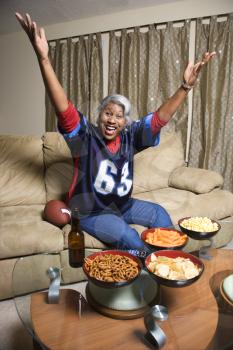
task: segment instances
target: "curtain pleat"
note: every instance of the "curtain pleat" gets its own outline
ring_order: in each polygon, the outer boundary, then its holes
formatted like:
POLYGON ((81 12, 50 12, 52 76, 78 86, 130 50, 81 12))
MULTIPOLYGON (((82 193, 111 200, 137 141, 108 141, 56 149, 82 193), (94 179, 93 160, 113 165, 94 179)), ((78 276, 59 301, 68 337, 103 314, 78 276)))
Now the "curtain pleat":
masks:
POLYGON ((216 51, 217 55, 201 73, 200 80, 198 86, 194 89, 192 125, 190 142, 189 165, 195 167, 204 168, 216 171, 223 175, 224 179, 224 188, 233 191, 233 90, 233 14, 230 14, 225 21, 219 21, 217 16, 212 16, 208 25, 201 19, 197 19, 196 32, 196 59, 200 59, 203 52, 208 51, 216 51))
MULTIPOLYGON (((142 31, 138 26, 132 31, 123 30, 110 32, 109 53, 109 94, 115 93, 119 93, 128 97, 132 105, 132 110, 131 117, 135 120, 156 109, 169 97, 175 92, 182 82, 184 70, 188 62, 189 48, 190 21, 186 21, 179 26, 174 26, 171 21, 163 28, 159 28, 154 25, 148 26, 147 31, 142 31)), ((188 102, 186 101, 165 128, 169 130, 182 131, 184 145, 186 140, 188 113, 188 102)))
MULTIPOLYGON (((81 36, 75 40, 69 38, 65 40, 56 40, 55 46, 53 42, 49 43, 49 51, 51 62, 57 76, 67 95, 68 99, 72 101, 76 108, 86 115, 90 121, 94 122, 95 116, 95 112, 99 103, 103 97, 103 68, 102 49, 101 34, 97 33, 96 35, 91 34, 87 37, 81 36)), ((56 124, 56 115, 47 95, 46 96, 46 131, 54 131, 57 129, 56 124)))

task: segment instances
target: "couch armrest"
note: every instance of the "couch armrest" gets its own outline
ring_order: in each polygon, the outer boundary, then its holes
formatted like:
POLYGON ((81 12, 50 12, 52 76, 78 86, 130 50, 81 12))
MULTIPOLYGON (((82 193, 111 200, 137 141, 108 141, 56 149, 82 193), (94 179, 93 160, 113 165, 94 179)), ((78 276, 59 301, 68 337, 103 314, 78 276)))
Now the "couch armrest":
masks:
POLYGON ((209 192, 215 188, 220 188, 223 184, 223 178, 221 175, 214 171, 203 169, 188 167, 179 167, 171 173, 169 178, 168 185, 175 188, 189 191, 200 194, 209 192))

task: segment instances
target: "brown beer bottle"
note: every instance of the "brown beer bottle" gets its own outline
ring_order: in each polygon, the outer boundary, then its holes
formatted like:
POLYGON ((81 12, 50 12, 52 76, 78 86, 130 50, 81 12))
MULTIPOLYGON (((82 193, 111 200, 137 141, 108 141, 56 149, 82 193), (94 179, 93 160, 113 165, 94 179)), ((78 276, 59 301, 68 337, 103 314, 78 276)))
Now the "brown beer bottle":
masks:
POLYGON ((72 210, 71 221, 71 229, 68 235, 68 242, 69 258, 69 262, 70 266, 76 268, 78 267, 82 267, 84 261, 85 253, 84 234, 81 229, 80 226, 79 213, 78 208, 76 208, 72 210))

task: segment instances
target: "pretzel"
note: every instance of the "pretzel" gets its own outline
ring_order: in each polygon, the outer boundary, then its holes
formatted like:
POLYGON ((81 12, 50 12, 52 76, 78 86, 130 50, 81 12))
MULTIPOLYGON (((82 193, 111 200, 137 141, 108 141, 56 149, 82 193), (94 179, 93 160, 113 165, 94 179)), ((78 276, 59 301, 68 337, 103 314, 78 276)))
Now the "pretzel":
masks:
POLYGON ((89 275, 89 276, 101 281, 112 282, 124 282, 130 280, 134 278, 138 275, 139 269, 138 263, 132 259, 126 256, 110 254, 106 254, 104 255, 99 255, 94 258, 95 259, 85 258, 84 266, 89 275))

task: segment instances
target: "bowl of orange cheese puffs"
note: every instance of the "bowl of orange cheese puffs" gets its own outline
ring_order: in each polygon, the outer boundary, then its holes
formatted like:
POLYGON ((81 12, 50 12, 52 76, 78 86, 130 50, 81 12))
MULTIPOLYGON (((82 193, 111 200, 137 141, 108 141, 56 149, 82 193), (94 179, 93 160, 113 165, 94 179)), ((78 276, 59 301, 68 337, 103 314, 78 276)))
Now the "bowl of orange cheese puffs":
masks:
POLYGON ((151 228, 143 231, 141 235, 141 238, 145 243, 148 247, 157 250, 167 250, 165 249, 174 250, 181 249, 186 245, 188 241, 188 235, 177 230, 169 228, 151 228))

